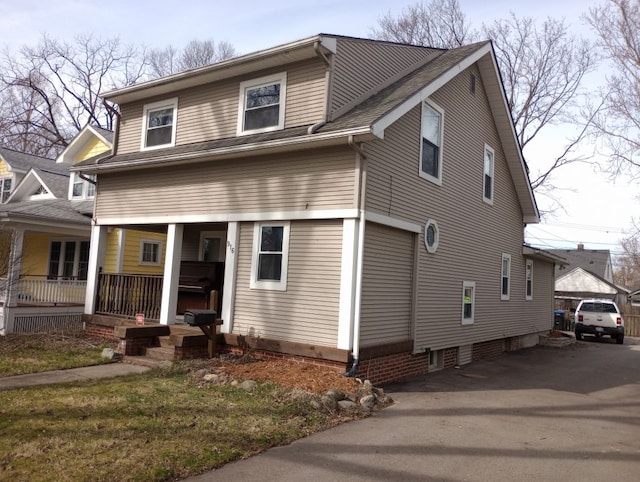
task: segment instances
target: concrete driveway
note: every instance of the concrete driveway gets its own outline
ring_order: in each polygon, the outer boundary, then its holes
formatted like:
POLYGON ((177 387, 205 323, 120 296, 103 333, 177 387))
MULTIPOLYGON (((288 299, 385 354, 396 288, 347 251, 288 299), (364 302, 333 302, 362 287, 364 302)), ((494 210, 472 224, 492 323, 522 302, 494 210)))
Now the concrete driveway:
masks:
POLYGON ((459 369, 450 369, 385 388, 396 401, 395 405, 367 419, 343 425, 249 459, 231 464, 189 480, 194 481, 300 481, 521 481, 640 481, 640 339, 626 338, 622 347, 609 340, 584 341, 565 348, 539 347, 502 355, 495 360, 478 362, 459 369))

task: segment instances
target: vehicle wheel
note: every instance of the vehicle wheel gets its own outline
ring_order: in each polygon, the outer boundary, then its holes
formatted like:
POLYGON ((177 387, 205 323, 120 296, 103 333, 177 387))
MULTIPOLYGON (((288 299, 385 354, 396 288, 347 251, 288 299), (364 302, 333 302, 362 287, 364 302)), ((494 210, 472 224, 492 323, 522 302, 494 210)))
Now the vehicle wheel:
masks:
POLYGON ((624 335, 619 335, 618 337, 617 335, 616 342, 618 344, 623 344, 624 342, 624 335))
POLYGON ((578 341, 583 339, 583 336, 581 332, 576 330, 575 333, 575 337, 577 341, 578 339, 578 341))

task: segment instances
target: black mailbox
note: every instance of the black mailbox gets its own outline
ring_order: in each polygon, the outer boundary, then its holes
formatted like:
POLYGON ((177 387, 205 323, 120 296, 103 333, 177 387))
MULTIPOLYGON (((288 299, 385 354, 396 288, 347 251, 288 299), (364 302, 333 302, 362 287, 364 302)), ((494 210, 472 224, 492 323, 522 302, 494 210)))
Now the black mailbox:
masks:
POLYGON ((213 310, 189 310, 184 312, 184 322, 191 326, 212 325, 215 323, 217 312, 213 310))

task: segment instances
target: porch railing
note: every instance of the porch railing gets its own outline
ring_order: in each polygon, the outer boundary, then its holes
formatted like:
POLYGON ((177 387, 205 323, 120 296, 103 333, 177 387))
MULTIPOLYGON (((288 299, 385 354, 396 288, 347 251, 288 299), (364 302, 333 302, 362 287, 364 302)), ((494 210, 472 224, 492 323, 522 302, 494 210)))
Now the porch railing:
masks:
POLYGON ((109 314, 133 317, 139 313, 145 314, 145 319, 159 321, 163 282, 163 275, 147 275, 100 273, 98 283, 96 306, 96 314, 109 314))
POLYGON ((18 304, 70 304, 81 305, 85 303, 85 296, 87 284, 86 280, 62 279, 47 279, 43 277, 25 277, 19 279, 16 300, 18 304))

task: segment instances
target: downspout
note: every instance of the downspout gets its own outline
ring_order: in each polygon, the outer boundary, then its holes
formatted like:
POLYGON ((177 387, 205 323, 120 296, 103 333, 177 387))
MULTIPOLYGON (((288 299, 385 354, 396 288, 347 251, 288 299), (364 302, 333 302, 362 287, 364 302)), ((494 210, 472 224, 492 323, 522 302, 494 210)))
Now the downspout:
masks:
POLYGON ((360 163, 358 180, 359 184, 358 209, 359 224, 358 229, 358 242, 356 260, 356 277, 353 334, 352 356, 353 360, 352 365, 348 371, 344 373, 344 376, 351 377, 355 377, 358 368, 359 360, 360 334, 361 308, 362 279, 365 224, 365 194, 367 170, 367 158, 361 146, 356 144, 351 134, 348 139, 348 144, 357 153, 360 163))

